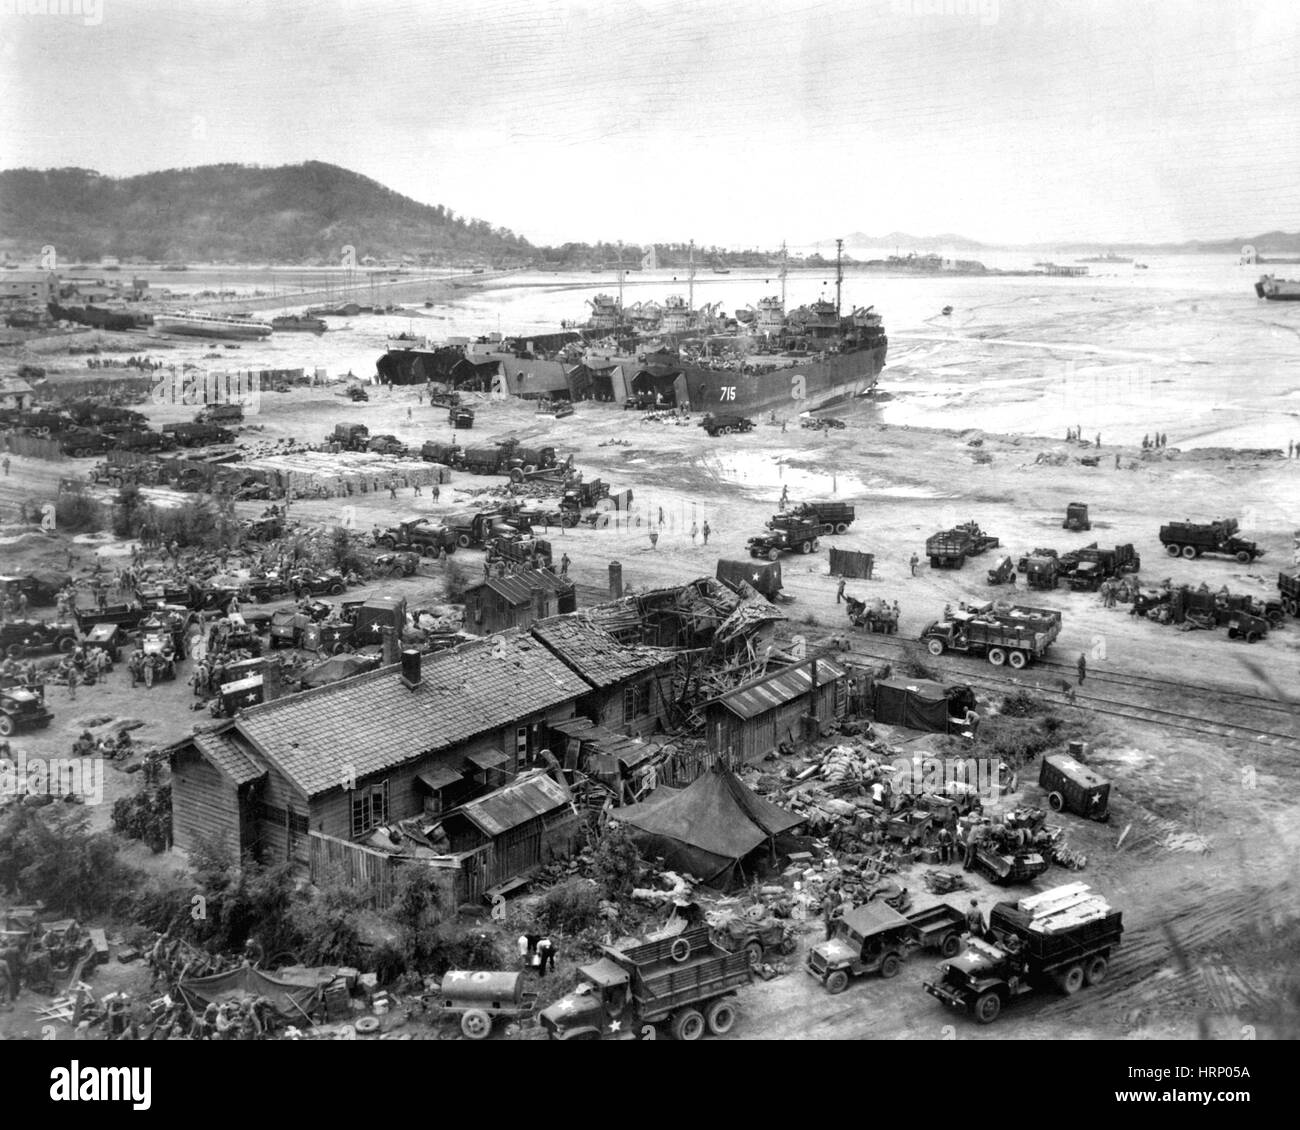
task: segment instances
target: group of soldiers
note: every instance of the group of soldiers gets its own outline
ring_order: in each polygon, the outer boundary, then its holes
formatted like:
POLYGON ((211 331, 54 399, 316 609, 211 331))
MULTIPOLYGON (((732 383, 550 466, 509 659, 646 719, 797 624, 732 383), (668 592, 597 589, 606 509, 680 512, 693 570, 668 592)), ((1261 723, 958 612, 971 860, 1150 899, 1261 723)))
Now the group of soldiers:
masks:
POLYGON ((26 932, 25 945, 19 943, 22 931, 7 932, 0 949, 0 1007, 10 1011, 23 988, 45 995, 53 994, 55 974, 68 971, 87 950, 87 938, 75 922, 59 934, 47 929, 34 917, 26 932))

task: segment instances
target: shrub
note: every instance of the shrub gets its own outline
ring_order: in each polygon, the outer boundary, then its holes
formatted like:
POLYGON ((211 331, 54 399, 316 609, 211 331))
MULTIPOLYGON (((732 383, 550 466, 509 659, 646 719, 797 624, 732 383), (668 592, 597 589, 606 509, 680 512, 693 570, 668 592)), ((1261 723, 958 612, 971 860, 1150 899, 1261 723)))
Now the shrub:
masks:
POLYGON ((364 896, 350 884, 340 871, 335 871, 322 879, 314 896, 294 903, 289 912, 294 934, 298 935, 298 953, 305 964, 335 964, 359 966, 365 953, 357 920, 367 904, 364 896))
POLYGON ((16 806, 0 829, 0 881, 17 903, 42 901, 50 911, 83 919, 111 912, 126 897, 140 874, 118 858, 118 843, 112 833, 87 831, 88 815, 80 809, 69 815, 54 806, 37 811, 16 806))
POLYGON ((536 904, 534 912, 538 924, 547 931, 575 934, 602 921, 600 913, 602 897, 601 888, 588 880, 577 878, 560 884, 547 891, 536 904))
POLYGON ((1037 721, 1029 721, 1021 718, 994 716, 983 720, 978 732, 978 745, 987 751, 987 755, 1005 761, 1014 768, 1019 768, 1042 752, 1058 743, 1054 728, 1050 730, 1037 721))
POLYGON ((635 884, 640 864, 639 853, 625 825, 613 824, 608 826, 597 842, 593 851, 592 874, 608 897, 617 900, 628 898, 635 884))
POLYGON ((170 841, 172 812, 171 789, 169 784, 158 789, 152 796, 147 791, 119 798, 114 804, 112 812, 112 826, 114 831, 129 838, 143 840, 156 853, 163 852, 170 841))
POLYGON ((374 949, 370 957, 371 969, 376 975, 379 985, 388 985, 395 981, 408 970, 407 956, 402 948, 390 942, 384 942, 374 949))
POLYGON ((1000 707, 1001 716, 1023 718, 1040 716, 1047 714, 1048 706, 1044 701, 1024 691, 1018 691, 1004 699, 1000 707))
POLYGON ((103 508, 90 496, 80 489, 62 492, 55 503, 55 515, 58 529, 72 533, 97 531, 105 525, 103 508))
POLYGON ((449 603, 464 603, 465 594, 470 582, 466 569, 454 556, 450 556, 446 559, 444 576, 445 600, 449 603))

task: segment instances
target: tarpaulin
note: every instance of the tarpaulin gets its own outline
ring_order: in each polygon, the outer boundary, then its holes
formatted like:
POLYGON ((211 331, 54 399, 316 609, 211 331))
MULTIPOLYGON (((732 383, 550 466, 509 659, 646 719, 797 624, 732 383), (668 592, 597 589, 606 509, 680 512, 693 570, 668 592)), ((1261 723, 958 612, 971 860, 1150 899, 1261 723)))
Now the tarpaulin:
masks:
POLYGON ((875 683, 873 709, 874 719, 884 724, 899 725, 923 731, 947 733, 949 728, 949 688, 942 684, 927 680, 900 678, 894 678, 875 683))
POLYGON ((264 997, 281 1017, 296 1023, 310 1022, 310 1015, 320 1002, 320 986, 316 983, 307 984, 282 979, 247 966, 222 973, 179 981, 178 989, 188 1005, 195 1013, 200 1013, 211 1003, 235 1002, 247 997, 264 997))
POLYGON ((719 765, 682 790, 658 787, 645 802, 612 811, 611 818, 631 828, 633 841, 647 854, 663 857, 667 868, 692 875, 710 886, 725 887, 734 879, 734 870, 741 859, 775 835, 801 824, 803 819, 755 795, 726 768, 719 765))

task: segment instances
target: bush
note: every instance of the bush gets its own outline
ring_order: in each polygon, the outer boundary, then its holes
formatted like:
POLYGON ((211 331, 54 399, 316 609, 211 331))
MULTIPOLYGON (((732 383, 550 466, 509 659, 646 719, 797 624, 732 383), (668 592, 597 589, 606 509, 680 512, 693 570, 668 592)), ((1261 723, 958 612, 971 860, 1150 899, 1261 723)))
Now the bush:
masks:
POLYGON ((55 512, 57 527, 61 531, 77 533, 97 531, 105 525, 103 507, 81 489, 62 492, 55 503, 55 512))
POLYGON ((129 838, 141 840, 148 844, 156 854, 166 849, 171 839, 172 802, 170 785, 158 789, 152 796, 147 791, 119 798, 114 804, 112 812, 112 826, 114 831, 129 838))
POLYGON ((986 719, 981 723, 978 733, 978 744, 987 755, 1005 761, 1013 768, 1018 769, 1040 753, 1058 744, 1055 727, 1050 729, 1039 722, 1012 717, 993 716, 986 719))
POLYGON ((601 888, 588 880, 577 878, 558 885, 547 891, 536 904, 534 914, 538 923, 544 930, 572 935, 602 922, 600 911, 603 894, 601 888))
POLYGON ((371 971, 375 973, 379 984, 384 985, 392 984, 408 970, 407 955, 401 947, 386 941, 374 949, 370 957, 371 971))
POLYGON ((329 964, 361 966, 365 948, 362 942, 358 921, 367 904, 364 896, 346 880, 341 871, 335 871, 323 879, 315 896, 294 903, 289 913, 300 959, 306 964, 329 964))
POLYGON ((327 559, 329 566, 345 574, 350 571, 360 572, 365 568, 365 563, 357 550, 349 530, 341 526, 336 526, 331 531, 327 548, 327 559))
POLYGON ((37 812, 16 805, 0 829, 0 883, 19 904, 40 901, 52 912, 84 919, 108 913, 124 900, 140 874, 118 858, 118 842, 110 832, 90 833, 87 828, 88 815, 80 809, 67 816, 65 810, 51 806, 37 812))
POLYGON ((1042 700, 1023 691, 1018 691, 1004 699, 1000 707, 1000 714, 1006 717, 1029 718, 1047 714, 1048 705, 1042 700))
POLYGON ((217 507, 207 499, 191 499, 178 508, 165 510, 150 508, 150 523, 156 528, 163 543, 168 544, 174 540, 182 547, 218 548, 222 543, 222 532, 223 524, 217 507))
POLYGON ((619 900, 629 897, 636 881, 640 865, 639 853, 625 825, 613 824, 608 826, 595 845, 593 853, 592 873, 609 899, 619 900))
POLYGON ((444 595, 447 603, 464 603, 466 591, 470 583, 466 568, 453 556, 446 558, 444 580, 445 591, 444 595))

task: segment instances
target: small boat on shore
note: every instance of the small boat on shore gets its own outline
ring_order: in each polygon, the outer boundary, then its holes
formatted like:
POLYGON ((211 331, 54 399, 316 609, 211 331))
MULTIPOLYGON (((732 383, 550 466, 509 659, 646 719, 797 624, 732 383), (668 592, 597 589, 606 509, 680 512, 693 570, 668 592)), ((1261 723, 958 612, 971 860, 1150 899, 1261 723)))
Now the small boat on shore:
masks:
POLYGON ((271 327, 278 332, 305 332, 321 334, 327 331, 327 325, 322 319, 308 315, 283 315, 272 318, 271 327))

